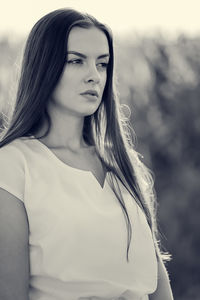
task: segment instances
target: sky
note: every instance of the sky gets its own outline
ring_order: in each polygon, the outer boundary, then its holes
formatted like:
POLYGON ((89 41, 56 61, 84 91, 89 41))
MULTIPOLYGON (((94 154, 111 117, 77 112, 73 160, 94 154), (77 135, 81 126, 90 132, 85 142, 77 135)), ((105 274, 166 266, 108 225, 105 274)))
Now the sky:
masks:
POLYGON ((190 35, 194 35, 200 33, 200 0, 136 0, 64 0, 5 0, 0 0, 0 33, 1 35, 7 32, 22 35, 26 35, 37 21, 41 17, 52 10, 64 7, 70 7, 93 14, 96 18, 110 26, 114 32, 122 33, 130 31, 149 34, 159 31, 167 32, 172 35, 176 35, 180 33, 185 33, 190 35))

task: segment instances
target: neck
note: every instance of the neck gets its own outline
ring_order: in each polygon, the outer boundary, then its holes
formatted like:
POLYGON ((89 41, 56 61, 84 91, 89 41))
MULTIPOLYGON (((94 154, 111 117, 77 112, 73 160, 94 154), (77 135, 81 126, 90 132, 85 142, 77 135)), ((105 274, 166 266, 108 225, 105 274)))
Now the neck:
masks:
MULTIPOLYGON (((77 151, 83 148, 88 147, 83 138, 83 131, 84 117, 79 117, 72 115, 66 114, 66 112, 65 111, 62 115, 55 110, 50 114, 51 120, 51 128, 49 133, 46 137, 42 138, 41 137, 41 141, 45 143, 49 148, 67 148, 73 151, 77 151)), ((38 134, 38 136, 45 132, 45 131, 47 127, 47 123, 38 134)))

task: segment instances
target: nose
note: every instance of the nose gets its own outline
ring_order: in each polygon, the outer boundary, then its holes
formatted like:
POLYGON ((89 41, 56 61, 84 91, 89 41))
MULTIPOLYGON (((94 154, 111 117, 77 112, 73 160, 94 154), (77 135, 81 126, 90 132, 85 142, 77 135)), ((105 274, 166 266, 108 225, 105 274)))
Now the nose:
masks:
POLYGON ((96 64, 95 65, 91 64, 93 65, 88 66, 87 73, 85 76, 85 81, 86 83, 91 82, 98 84, 100 81, 100 75, 97 69, 96 64))

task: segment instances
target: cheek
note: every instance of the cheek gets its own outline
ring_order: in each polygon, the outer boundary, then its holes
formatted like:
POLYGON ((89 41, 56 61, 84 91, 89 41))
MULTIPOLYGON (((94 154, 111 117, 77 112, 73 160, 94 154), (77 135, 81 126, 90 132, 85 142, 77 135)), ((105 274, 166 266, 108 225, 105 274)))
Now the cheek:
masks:
POLYGON ((62 75, 61 79, 61 83, 63 87, 66 86, 70 86, 76 83, 77 79, 78 79, 78 75, 76 71, 74 69, 74 71, 69 68, 70 67, 65 67, 65 68, 62 75))
POLYGON ((73 93, 77 86, 77 78, 72 77, 74 76, 70 76, 67 74, 63 74, 63 75, 59 83, 58 88, 59 92, 62 94, 66 95, 66 92, 69 96, 72 92, 73 93))
POLYGON ((62 78, 62 85, 63 87, 67 87, 67 86, 72 84, 73 82, 73 76, 68 73, 70 72, 64 72, 62 78))
POLYGON ((103 90, 106 84, 107 78, 107 73, 104 74, 103 73, 101 82, 102 84, 101 83, 102 87, 103 90))
POLYGON ((66 92, 68 95, 70 91, 72 86, 72 81, 70 77, 64 72, 61 77, 54 91, 53 96, 56 98, 54 99, 59 99, 64 98, 62 97, 66 95, 66 92))

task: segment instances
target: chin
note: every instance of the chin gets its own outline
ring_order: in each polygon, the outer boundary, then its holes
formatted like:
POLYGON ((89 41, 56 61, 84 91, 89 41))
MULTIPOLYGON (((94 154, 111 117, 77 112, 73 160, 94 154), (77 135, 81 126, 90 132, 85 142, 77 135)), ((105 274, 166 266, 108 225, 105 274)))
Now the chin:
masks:
POLYGON ((85 116, 89 116, 94 114, 97 110, 99 106, 100 105, 93 107, 91 107, 85 110, 84 115, 85 116))
POLYGON ((95 109, 94 111, 90 111, 89 113, 89 111, 84 114, 84 117, 90 116, 94 114, 96 111, 95 109))

